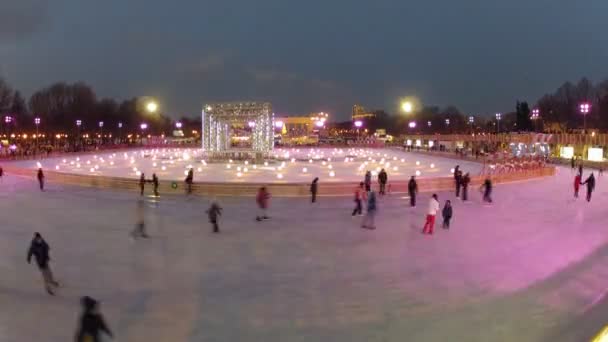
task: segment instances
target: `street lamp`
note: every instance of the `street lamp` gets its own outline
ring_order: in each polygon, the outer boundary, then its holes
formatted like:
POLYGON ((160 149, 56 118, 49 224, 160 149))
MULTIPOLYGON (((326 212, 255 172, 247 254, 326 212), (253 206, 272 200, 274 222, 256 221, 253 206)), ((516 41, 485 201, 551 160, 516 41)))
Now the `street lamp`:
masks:
POLYGON ((123 125, 123 123, 122 122, 118 122, 119 136, 118 141, 119 139, 119 144, 123 143, 122 142, 121 139, 122 141, 122 131, 121 133, 123 125))
POLYGON ((471 132, 473 132, 473 128, 474 118, 473 116, 469 116, 468 121, 470 125, 471 129, 471 132))
POLYGON ((151 113, 155 113, 158 109, 158 104, 156 102, 152 101, 151 101, 146 104, 146 110, 151 113))
POLYGON ((101 143, 102 145, 103 143, 103 130, 104 122, 102 121, 101 120, 98 124, 100 129, 101 143))
POLYGON ((415 121, 411 121, 412 122, 409 122, 408 126, 410 127, 408 128, 414 129, 416 127, 416 123, 415 121))
POLYGON ((579 107, 579 109, 584 118, 584 127, 583 134, 586 134, 586 117, 590 110, 591 105, 588 103, 581 103, 579 107))
POLYGON ((145 130, 149 127, 148 126, 146 123, 142 123, 141 125, 140 123, 140 128, 142 132, 141 138, 140 140, 143 145, 143 138, 145 130))
MULTIPOLYGON (((76 120, 77 131, 78 133, 77 135, 78 141, 81 141, 81 136, 80 129, 82 125, 82 121, 80 120, 76 120)), ((76 144, 77 142, 75 138, 75 144, 74 148, 76 149, 76 144)))
POLYGON ((37 150, 39 146, 38 140, 39 130, 38 128, 41 121, 42 120, 38 117, 37 116, 34 120, 34 122, 36 126, 36 146, 37 150))
POLYGON ((502 114, 500 113, 496 113, 495 116, 496 116, 497 124, 497 132, 500 132, 500 121, 502 117, 502 114))
POLYGON ((537 130, 537 121, 539 118, 540 113, 539 109, 533 109, 532 112, 531 119, 533 120, 534 124, 535 133, 537 130))
POLYGON ((181 129, 182 127, 182 123, 180 122, 176 122, 175 126, 177 127, 175 128, 181 129))
POLYGON ((410 113, 413 111, 413 104, 409 101, 407 101, 402 103, 401 108, 403 111, 404 112, 409 114, 410 113))
POLYGON ((359 129, 363 126, 363 122, 360 120, 358 120, 354 122, 354 126, 356 127, 357 137, 358 139, 359 135, 359 129))

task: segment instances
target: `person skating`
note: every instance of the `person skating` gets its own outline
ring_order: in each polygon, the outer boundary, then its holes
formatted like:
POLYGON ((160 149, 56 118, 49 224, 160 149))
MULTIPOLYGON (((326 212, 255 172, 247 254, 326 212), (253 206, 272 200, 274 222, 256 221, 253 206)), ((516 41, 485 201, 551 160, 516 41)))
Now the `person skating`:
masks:
POLYGON ((159 182, 158 178, 154 172, 152 176, 152 180, 154 195, 155 197, 159 197, 159 192, 158 190, 159 186, 159 182))
POLYGON ((381 195, 385 195, 385 191, 388 178, 387 171, 386 173, 385 169, 381 169, 381 170, 378 175, 379 188, 379 194, 381 195))
POLYGON ((318 189, 318 182, 319 178, 317 177, 315 177, 312 182, 310 186, 311 199, 311 203, 315 203, 318 189))
POLYGON ((411 176, 411 178, 408 183, 408 192, 410 199, 410 206, 415 208, 416 204, 416 196, 418 192, 418 188, 417 183, 415 179, 415 176, 411 176))
POLYGON ((581 161, 579 165, 578 172, 581 177, 582 180, 583 174, 583 162, 581 161))
POLYGON ((185 180, 186 186, 186 192, 187 194, 191 194, 192 193, 193 175, 193 170, 191 167, 188 172, 187 176, 185 180))
POLYGON ((444 229, 449 229, 450 227, 450 221, 452 217, 453 213, 453 211, 450 200, 446 200, 444 207, 442 211, 443 221, 443 225, 442 225, 444 229))
POLYGON ((219 233, 219 229, 218 220, 220 215, 221 217, 222 209, 214 199, 211 204, 210 208, 207 211, 207 215, 208 213, 209 220, 213 227, 213 233, 219 233))
POLYGON ((372 175, 370 171, 367 171, 365 174, 364 178, 365 190, 367 192, 371 191, 371 181, 372 175))
POLYGON ((87 296, 81 297, 81 303, 83 310, 79 320, 78 328, 76 332, 75 339, 76 342, 101 342, 100 333, 104 333, 113 339, 113 334, 105 322, 103 317, 98 308, 99 306, 98 302, 94 299, 87 296))
POLYGON ((50 248, 46 241, 42 237, 40 233, 36 232, 28 250, 27 260, 28 264, 31 263, 31 257, 34 256, 39 269, 42 274, 44 283, 46 290, 50 295, 54 295, 54 288, 59 286, 58 282, 55 281, 49 264, 50 258, 49 254, 50 248))
POLYGON ((256 216, 256 220, 259 221, 265 220, 270 218, 267 216, 268 202, 269 204, 270 195, 266 188, 267 187, 261 187, 258 192, 256 199, 257 204, 260 210, 260 215, 256 216))
POLYGON ((145 221, 145 204, 143 200, 138 200, 136 207, 136 223, 134 229, 131 233, 131 235, 134 239, 140 237, 145 238, 149 238, 146 232, 145 221))
POLYGON ((453 174, 454 178, 455 192, 455 196, 458 198, 460 195, 460 191, 462 176, 459 165, 456 165, 455 169, 454 167, 454 172, 453 174))
POLYGON ((142 172, 140 176, 139 183, 140 192, 140 196, 143 196, 144 194, 145 182, 146 184, 145 176, 143 172, 142 172))
POLYGON ((429 205, 425 223, 422 233, 431 235, 433 234, 436 215, 439 210, 439 204, 438 199, 436 194, 433 194, 429 202, 429 205))
POLYGON ((575 158, 573 155, 571 158, 571 167, 572 171, 574 171, 576 166, 575 159, 575 158))
POLYGON ((467 201, 468 199, 468 186, 471 180, 470 179, 469 173, 466 173, 462 178, 461 182, 462 190, 462 199, 463 201, 467 201))
POLYGON ((491 195, 493 187, 492 182, 490 178, 486 178, 483 185, 482 184, 483 192, 483 200, 488 203, 492 203, 492 200, 491 195))
POLYGON ((580 175, 578 174, 576 174, 574 180, 574 197, 577 198, 579 197, 579 193, 580 185, 582 184, 582 180, 580 175))
POLYGON ((42 168, 39 168, 37 173, 37 177, 39 184, 40 190, 43 191, 44 191, 44 183, 45 177, 42 168))
POLYGON ((354 197, 355 207, 352 213, 352 216, 358 215, 361 216, 362 214, 362 200, 366 199, 366 193, 364 190, 364 184, 365 183, 361 182, 358 187, 355 188, 354 193, 354 197))
POLYGON ((587 178, 583 184, 586 184, 587 186, 587 194, 586 198, 588 202, 590 202, 592 194, 593 190, 594 192, 595 184, 595 178, 593 173, 592 172, 588 178, 587 178))
POLYGON ((375 217, 377 209, 377 205, 376 196, 374 191, 370 191, 367 196, 367 209, 365 217, 363 219, 361 227, 368 229, 376 229, 375 222, 375 217))

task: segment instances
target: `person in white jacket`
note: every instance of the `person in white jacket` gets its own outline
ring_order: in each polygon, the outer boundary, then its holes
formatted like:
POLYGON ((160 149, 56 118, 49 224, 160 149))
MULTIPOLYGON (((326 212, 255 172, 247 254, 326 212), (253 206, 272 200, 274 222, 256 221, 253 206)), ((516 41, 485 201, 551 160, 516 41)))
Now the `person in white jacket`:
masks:
POLYGON ((434 230, 435 218, 440 207, 439 205, 438 198, 436 194, 433 194, 431 199, 430 200, 425 224, 422 233, 425 234, 429 233, 428 234, 432 235, 434 230))

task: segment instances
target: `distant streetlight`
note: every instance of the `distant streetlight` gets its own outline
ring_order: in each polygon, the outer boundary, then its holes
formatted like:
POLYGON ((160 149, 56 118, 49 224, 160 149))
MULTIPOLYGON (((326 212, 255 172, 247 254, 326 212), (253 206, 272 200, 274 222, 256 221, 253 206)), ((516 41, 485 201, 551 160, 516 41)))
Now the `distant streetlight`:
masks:
POLYGON ((142 132, 141 131, 141 136, 140 140, 143 145, 143 139, 145 130, 149 127, 148 126, 146 123, 142 123, 141 125, 140 123, 140 128, 142 132))
POLYGON ((502 118, 502 114, 500 113, 496 113, 495 115, 497 122, 497 132, 500 132, 500 121, 502 118))
POLYGON ((416 127, 416 123, 415 121, 411 121, 412 122, 409 122, 408 126, 410 127, 408 128, 414 129, 416 127))
POLYGON ((255 127, 255 123, 254 121, 250 121, 249 120, 248 125, 250 128, 254 128, 255 127))
POLYGON ((181 129, 182 127, 182 123, 180 122, 176 122, 175 126, 177 127, 175 128, 181 129))
POLYGON ((532 112, 531 119, 534 123, 534 128, 536 132, 537 130, 537 121, 539 118, 540 117, 540 113, 539 109, 533 109, 532 112))
POLYGON ((9 116, 5 116, 5 123, 6 123, 8 124, 12 122, 13 118, 9 116))
POLYGON ((474 118, 473 116, 469 116, 468 119, 468 121, 470 125, 471 132, 473 132, 473 128, 474 118))
POLYGON ((427 121, 427 126, 430 127, 432 126, 432 122, 431 121, 427 121))
POLYGON ((123 142, 121 142, 122 138, 122 131, 121 133, 123 125, 123 123, 122 122, 118 122, 119 136, 118 141, 119 139, 119 144, 123 142))
POLYGON ((355 127, 360 128, 363 126, 363 122, 359 120, 358 120, 354 122, 355 127))
POLYGON ((156 102, 152 101, 151 101, 146 104, 146 110, 151 113, 155 113, 158 109, 158 104, 156 102))
POLYGON ((76 124, 78 128, 79 127, 82 125, 82 121, 80 120, 76 120, 76 124))
POLYGON ((450 124, 450 119, 448 118, 446 118, 445 121, 446 126, 449 126, 450 124))
POLYGON ((410 113, 413 111, 413 105, 410 101, 406 101, 401 104, 401 108, 403 111, 404 112, 409 114, 410 113))
POLYGON ((586 134, 586 117, 590 110, 591 105, 588 103, 581 103, 579 107, 579 109, 584 118, 584 128, 583 133, 586 134))
POLYGON ((36 126, 36 145, 37 149, 39 144, 38 145, 39 127, 40 122, 41 124, 41 119, 38 117, 37 116, 34 120, 34 122, 36 126))

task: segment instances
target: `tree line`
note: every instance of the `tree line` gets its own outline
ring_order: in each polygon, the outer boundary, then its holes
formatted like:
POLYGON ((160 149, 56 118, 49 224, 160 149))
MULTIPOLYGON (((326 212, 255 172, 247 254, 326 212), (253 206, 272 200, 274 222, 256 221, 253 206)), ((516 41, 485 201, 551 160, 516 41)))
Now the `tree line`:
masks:
MULTIPOLYGON (((152 134, 169 134, 173 131, 174 121, 162 113, 150 113, 146 111, 144 98, 133 98, 121 101, 109 98, 98 98, 92 87, 82 82, 72 83, 58 82, 33 93, 27 101, 20 92, 13 89, 0 77, 0 111, 2 115, 0 125, 18 132, 35 130, 35 118, 40 118, 39 131, 71 133, 80 128, 81 132, 99 130, 99 123, 103 121, 103 133, 139 133, 141 122, 148 125, 146 132, 152 134), (12 119, 10 123, 5 122, 4 116, 10 116, 12 119), (79 128, 76 124, 78 119, 82 123, 79 128)), ((200 120, 195 120, 183 117, 182 122, 185 131, 200 129, 200 120)))

